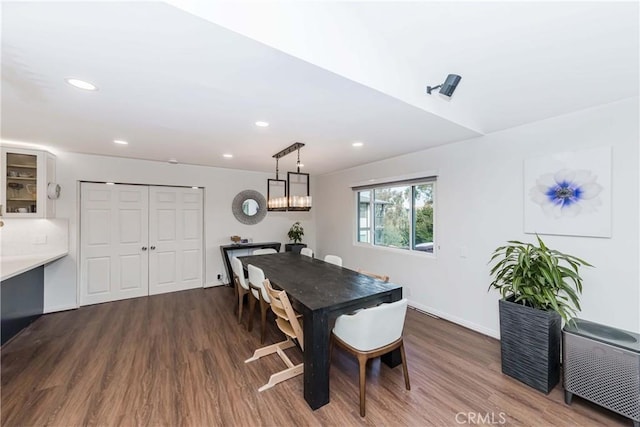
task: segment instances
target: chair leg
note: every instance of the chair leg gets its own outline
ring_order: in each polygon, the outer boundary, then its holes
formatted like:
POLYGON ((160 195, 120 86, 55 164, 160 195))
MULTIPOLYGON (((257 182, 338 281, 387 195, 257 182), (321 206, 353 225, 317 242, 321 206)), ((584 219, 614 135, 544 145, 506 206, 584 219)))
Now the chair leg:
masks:
MULTIPOLYGON (((238 285, 234 279, 232 282, 232 284, 234 295, 234 299, 236 299, 237 301, 238 293, 238 285)), ((238 309, 237 305, 235 308, 234 306, 234 315, 238 309)))
POLYGON ((249 332, 253 331, 252 330, 252 326, 254 313, 254 309, 256 301, 256 299, 252 292, 250 292, 249 295, 249 312, 248 325, 247 327, 249 332))
POLYGON ((268 383, 259 388, 258 391, 261 392, 270 388, 274 386, 279 383, 287 380, 303 373, 303 364, 301 363, 299 364, 281 371, 271 375, 268 383))
POLYGON ((267 355, 273 354, 278 352, 278 349, 283 350, 294 347, 295 343, 289 338, 285 339, 287 340, 281 342, 264 347, 255 350, 251 358, 245 360, 245 363, 249 363, 267 355))
POLYGON ((295 366, 283 351, 296 346, 295 342, 291 338, 287 337, 288 338, 284 341, 260 348, 254 351, 254 353, 251 358, 245 360, 245 363, 249 363, 263 357, 277 352, 278 354, 287 366, 287 368, 270 376, 268 383, 259 388, 258 391, 261 392, 270 388, 279 383, 294 377, 303 373, 303 362, 295 366))
POLYGON ((332 333, 329 342, 329 370, 331 366, 334 343, 334 339, 335 340, 333 335, 332 333))
POLYGON ((264 343, 266 332, 266 320, 267 310, 269 306, 269 304, 261 298, 260 300, 261 318, 261 344, 264 343))
POLYGON ((240 290, 238 290, 238 322, 240 325, 242 318, 244 301, 244 297, 247 293, 240 290))
POLYGON ((363 417, 365 416, 365 402, 366 380, 366 369, 367 359, 365 355, 358 354, 357 356, 359 364, 359 369, 360 401, 360 416, 363 417))
POLYGON ((406 358, 403 341, 400 346, 401 359, 403 368, 405 383, 406 389, 410 391, 410 382, 408 373, 408 369, 406 359, 406 358))

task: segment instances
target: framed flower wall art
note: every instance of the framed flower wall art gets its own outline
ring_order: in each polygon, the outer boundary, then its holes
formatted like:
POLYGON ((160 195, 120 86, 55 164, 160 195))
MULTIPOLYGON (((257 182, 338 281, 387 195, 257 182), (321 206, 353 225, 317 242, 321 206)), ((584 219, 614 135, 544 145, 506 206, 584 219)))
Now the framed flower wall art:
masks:
POLYGON ((611 147, 601 147, 579 151, 553 154, 549 156, 527 159, 524 163, 524 232, 529 233, 599 237, 611 237, 611 147))

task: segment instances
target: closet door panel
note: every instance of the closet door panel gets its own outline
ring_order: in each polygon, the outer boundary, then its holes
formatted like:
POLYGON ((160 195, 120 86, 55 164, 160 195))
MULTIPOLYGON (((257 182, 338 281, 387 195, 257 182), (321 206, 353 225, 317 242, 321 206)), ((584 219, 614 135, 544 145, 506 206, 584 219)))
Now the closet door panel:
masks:
POLYGON ((91 183, 81 183, 81 201, 80 305, 86 305, 148 295, 148 188, 144 186, 114 185, 91 183))
POLYGON ((149 255, 149 291, 150 295, 196 288, 203 286, 202 236, 203 232, 202 219, 202 189, 164 187, 150 187, 149 243, 151 249, 149 255))

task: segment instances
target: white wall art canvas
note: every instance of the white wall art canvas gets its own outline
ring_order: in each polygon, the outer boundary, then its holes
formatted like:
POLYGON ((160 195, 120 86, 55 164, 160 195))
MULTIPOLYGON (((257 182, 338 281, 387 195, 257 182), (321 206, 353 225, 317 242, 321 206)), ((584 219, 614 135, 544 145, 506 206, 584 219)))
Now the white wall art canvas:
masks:
POLYGON ((554 154, 549 156, 527 159, 524 163, 524 232, 529 233, 599 237, 611 237, 611 147, 602 147, 586 150, 554 154))

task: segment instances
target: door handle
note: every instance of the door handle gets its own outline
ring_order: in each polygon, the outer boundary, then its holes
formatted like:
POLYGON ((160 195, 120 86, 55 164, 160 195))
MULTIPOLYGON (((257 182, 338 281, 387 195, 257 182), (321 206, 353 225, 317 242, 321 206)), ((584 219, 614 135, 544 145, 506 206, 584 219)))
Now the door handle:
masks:
POLYGON ((151 250, 155 250, 156 248, 156 246, 151 246, 150 248, 151 250))
POLYGON ((147 249, 146 245, 145 247, 144 245, 141 249, 143 250, 141 251, 146 251, 147 249))

